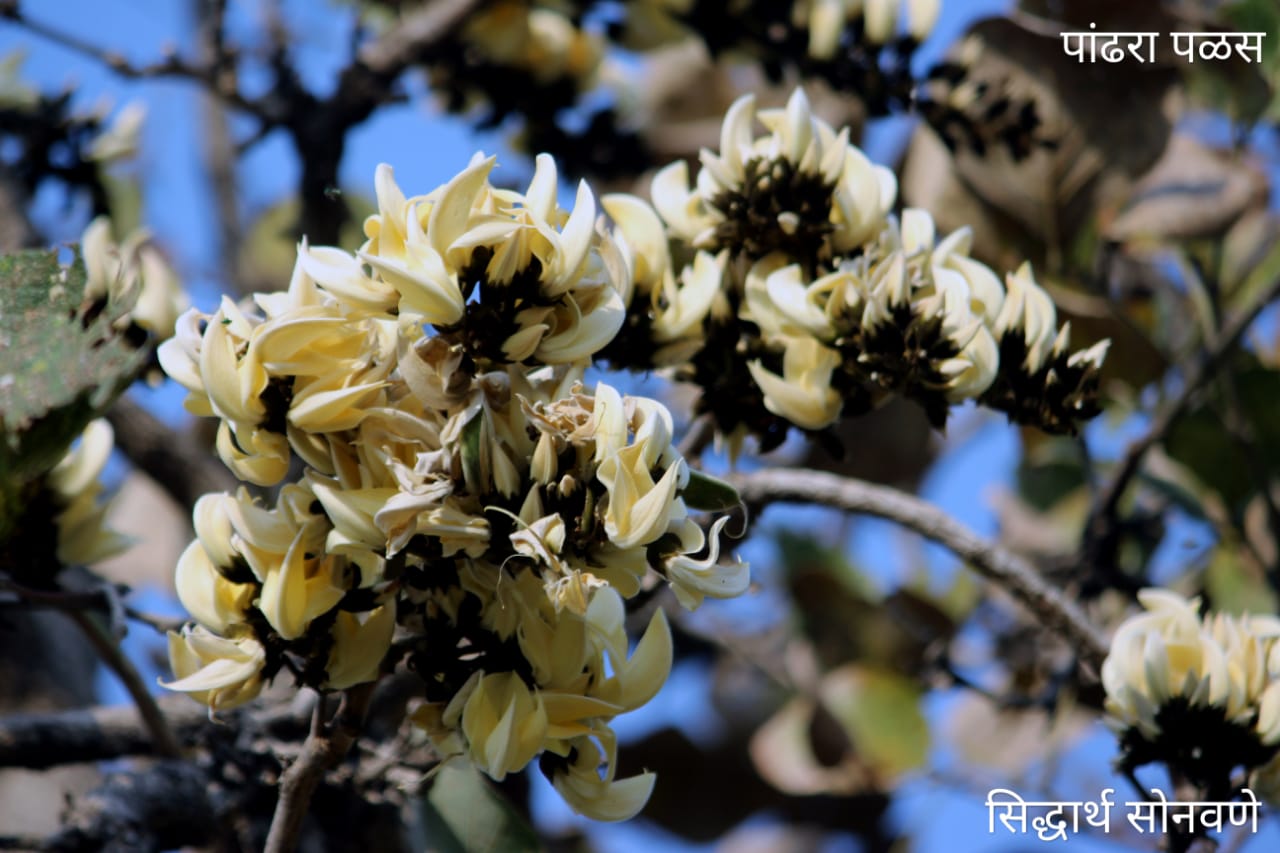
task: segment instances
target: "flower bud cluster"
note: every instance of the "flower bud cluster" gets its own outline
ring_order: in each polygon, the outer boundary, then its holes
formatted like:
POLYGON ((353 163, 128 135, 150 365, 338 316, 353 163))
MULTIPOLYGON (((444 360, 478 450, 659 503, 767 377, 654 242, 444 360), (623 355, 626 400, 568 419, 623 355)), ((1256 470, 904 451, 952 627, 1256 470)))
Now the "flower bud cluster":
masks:
MULTIPOLYGON (((427 62, 433 91, 444 93, 448 110, 455 112, 479 112, 485 124, 498 125, 511 113, 524 115, 528 121, 541 125, 551 120, 557 110, 572 107, 579 96, 594 86, 606 46, 601 35, 584 27, 578 4, 556 4, 556 8, 526 0, 498 0, 469 15, 455 39, 446 40, 432 50, 427 62)), ((547 128, 524 128, 536 137, 547 128)))
POLYGON ((747 565, 720 559, 721 518, 705 533, 684 500, 693 475, 674 445, 672 417, 661 403, 582 383, 585 366, 618 334, 636 266, 655 265, 608 229, 588 188, 580 187, 571 213, 558 207, 555 164, 544 155, 526 192, 499 189, 488 182, 494 159, 477 156, 465 170, 432 193, 406 198, 385 165, 376 172, 378 212, 364 222, 366 241, 356 252, 302 244, 287 292, 255 295, 247 306, 225 299, 212 315, 190 310, 159 354, 164 368, 188 390, 187 409, 219 420, 217 452, 239 478, 263 487, 284 483, 270 507, 247 491, 203 497, 193 512, 197 537, 178 561, 177 593, 197 624, 170 635, 171 686, 220 711, 250 700, 283 669, 300 684, 331 691, 370 681, 401 662, 422 677, 422 700, 413 715, 443 756, 463 756, 498 780, 543 754, 542 767, 574 809, 605 820, 630 817, 648 800, 652 774, 617 781, 612 718, 647 702, 666 680, 672 657, 670 632, 660 609, 631 651, 624 628, 625 600, 664 578, 685 607, 746 591, 747 565))
POLYGON ((76 443, 46 472, 20 487, 16 515, 5 519, 4 535, 0 537, 0 568, 22 585, 42 589, 54 582, 56 568, 66 566, 87 566, 118 554, 128 547, 129 539, 107 526, 106 519, 112 502, 103 498, 104 487, 99 479, 113 448, 113 430, 105 418, 89 422, 76 443))
POLYGON ((111 237, 111 219, 100 215, 92 221, 83 234, 80 246, 86 273, 84 297, 93 316, 110 304, 127 306, 127 310, 115 322, 116 330, 131 336, 130 340, 139 345, 147 339, 162 342, 173 335, 176 321, 189 304, 184 288, 169 263, 151 241, 151 233, 143 229, 133 232, 120 244, 111 237))
POLYGON ((1258 791, 1275 800, 1280 787, 1265 782, 1280 775, 1280 617, 1255 615, 1235 617, 1220 613, 1201 618, 1199 599, 1188 600, 1167 590, 1145 589, 1138 594, 1145 611, 1128 619, 1116 632, 1101 672, 1110 724, 1121 737, 1122 765, 1129 768, 1160 760, 1202 788, 1224 794, 1231 789, 1231 773, 1240 767, 1259 773, 1258 791))
POLYGON ((1072 353, 1067 325, 1058 329, 1054 305, 1025 265, 1002 283, 990 268, 970 256, 972 233, 967 227, 940 237, 928 212, 912 208, 895 217, 896 179, 850 143, 847 128, 837 132, 812 114, 803 90, 796 89, 784 109, 757 110, 750 94, 733 103, 724 121, 719 152, 702 151, 701 167, 692 183, 685 162, 672 163, 654 176, 651 207, 628 196, 603 200, 630 254, 636 257, 630 289, 623 291, 629 314, 619 339, 602 355, 618 365, 674 367, 677 376, 703 386, 703 407, 714 414, 721 432, 737 438, 754 432, 766 450, 783 439, 788 424, 819 431, 846 414, 865 412, 896 393, 919 401, 936 427, 944 426, 950 405, 971 398, 1007 413, 1012 420, 1057 432, 1073 432, 1079 420, 1096 415, 1096 388, 1107 343, 1072 353), (756 137, 753 125, 757 119, 767 132, 756 137))
POLYGON ((127 539, 106 526, 106 516, 110 508, 110 501, 102 499, 103 488, 100 478, 113 447, 113 430, 106 420, 98 419, 91 422, 82 433, 79 441, 45 476, 45 485, 53 501, 57 531, 57 560, 60 565, 89 565, 119 553, 127 547, 127 539))

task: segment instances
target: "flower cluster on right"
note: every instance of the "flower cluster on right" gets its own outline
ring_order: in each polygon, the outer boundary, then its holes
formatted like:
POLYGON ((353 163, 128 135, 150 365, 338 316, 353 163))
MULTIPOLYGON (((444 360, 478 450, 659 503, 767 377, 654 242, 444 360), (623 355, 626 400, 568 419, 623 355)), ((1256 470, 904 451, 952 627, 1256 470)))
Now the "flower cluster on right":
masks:
POLYGON ((693 182, 683 160, 663 168, 652 181, 653 207, 631 196, 605 196, 603 204, 638 257, 633 284, 624 294, 629 319, 603 357, 622 367, 672 367, 675 377, 702 386, 701 404, 736 448, 747 434, 757 435, 765 451, 782 441, 790 424, 811 432, 827 428, 844 414, 862 414, 898 393, 921 403, 934 426, 943 427, 951 404, 970 399, 1006 413, 1011 420, 1057 433, 1072 433, 1081 421, 1096 415, 1099 373, 1109 342, 1073 352, 1068 323, 1059 327, 1054 304, 1026 264, 1002 280, 969 254, 973 235, 966 227, 941 238, 929 213, 915 208, 892 215, 897 189, 894 175, 850 144, 847 128, 837 132, 812 114, 804 92, 797 88, 784 109, 758 110, 750 94, 736 101, 724 119, 719 153, 704 150, 693 182), (755 136, 756 119, 767 133, 755 136))
POLYGON ((1272 803, 1280 803, 1280 618, 1268 615, 1200 614, 1200 602, 1163 589, 1145 589, 1138 594, 1145 610, 1125 621, 1116 632, 1101 672, 1110 724, 1121 738, 1121 768, 1127 771, 1150 763, 1164 763, 1175 773, 1198 787, 1209 801, 1227 801, 1238 792, 1237 770, 1243 768, 1252 791, 1272 803))

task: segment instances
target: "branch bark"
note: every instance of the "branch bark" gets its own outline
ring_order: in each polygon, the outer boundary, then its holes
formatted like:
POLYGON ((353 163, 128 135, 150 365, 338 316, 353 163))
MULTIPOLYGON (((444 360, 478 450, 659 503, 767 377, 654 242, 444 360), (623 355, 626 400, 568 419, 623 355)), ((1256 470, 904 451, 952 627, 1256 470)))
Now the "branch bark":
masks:
POLYGON ((220 464, 210 448, 200 446, 191 432, 172 429, 144 408, 126 397, 121 397, 106 414, 115 432, 115 443, 135 465, 149 476, 182 506, 192 508, 200 496, 211 492, 233 491, 238 483, 228 470, 220 464))
POLYGON ((326 773, 345 757, 355 742, 369 707, 376 681, 354 687, 344 692, 341 703, 333 719, 326 723, 323 719, 323 700, 317 703, 311 731, 301 754, 282 776, 279 788, 279 796, 265 847, 265 853, 287 853, 294 850, 313 794, 326 773))
POLYGON ((996 544, 986 541, 928 502, 894 489, 813 470, 767 469, 730 478, 748 506, 762 506, 772 502, 791 501, 823 505, 890 520, 946 547, 967 561, 979 573, 1008 592, 1050 628, 1069 641, 1082 659, 1096 672, 1108 653, 1109 641, 1078 605, 1044 579, 1029 562, 996 544))
POLYGON ((185 846, 206 844, 217 832, 216 816, 208 795, 208 781, 204 773, 194 765, 183 761, 165 761, 141 770, 109 775, 101 786, 78 800, 64 828, 41 845, 41 849, 66 853, 74 851, 100 851, 104 853, 132 853, 167 850, 185 846))
MULTIPOLYGON (((79 763, 104 761, 133 756, 156 755, 154 742, 136 708, 130 704, 51 712, 14 714, 0 717, 0 767, 19 767, 38 770, 79 763)), ((176 739, 184 745, 199 742, 202 732, 212 726, 233 726, 238 730, 249 728, 282 741, 296 741, 306 728, 306 716, 291 704, 233 711, 217 723, 211 721, 207 709, 188 698, 177 694, 159 697, 157 703, 176 739)))
MULTIPOLYGON (((0 767, 17 767, 40 770, 63 765, 111 760, 127 756, 151 755, 155 753, 155 745, 136 708, 128 705, 39 713, 25 713, 0 717, 0 767)), ((206 710, 184 696, 160 702, 168 725, 180 741, 190 741, 195 732, 209 724, 206 710)))

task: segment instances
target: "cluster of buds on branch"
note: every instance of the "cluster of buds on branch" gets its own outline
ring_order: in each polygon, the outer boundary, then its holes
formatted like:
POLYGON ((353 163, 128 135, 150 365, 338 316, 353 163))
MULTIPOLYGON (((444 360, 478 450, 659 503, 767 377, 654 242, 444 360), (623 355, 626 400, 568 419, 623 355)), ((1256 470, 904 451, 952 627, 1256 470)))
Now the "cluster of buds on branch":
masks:
POLYGON ((1058 327, 1054 305, 1025 265, 1002 283, 992 270, 969 255, 972 235, 967 227, 939 239, 932 218, 924 210, 906 209, 900 219, 891 213, 897 191, 895 178, 812 113, 803 92, 797 89, 784 109, 756 111, 752 95, 739 99, 725 116, 719 153, 704 150, 692 185, 685 162, 676 162, 656 174, 651 191, 656 212, 627 196, 603 201, 624 236, 648 262, 637 265, 626 328, 604 357, 619 365, 641 369, 671 367, 677 377, 703 387, 702 404, 736 448, 746 434, 756 434, 765 450, 784 439, 788 425, 822 431, 844 414, 862 414, 898 393, 920 402, 936 427, 944 427, 950 405, 970 399, 1007 413, 1011 420, 1055 432, 1070 432, 1097 412, 1098 373, 1108 344, 1071 352, 1068 325, 1058 327), (755 118, 768 132, 754 136, 755 118), (677 273, 673 258, 687 259, 677 273))
POLYGON ((1236 617, 1221 613, 1200 617, 1200 599, 1188 600, 1166 589, 1145 589, 1138 594, 1145 610, 1125 621, 1116 632, 1101 673, 1111 725, 1121 739, 1121 768, 1127 771, 1149 763, 1165 763, 1175 777, 1195 785, 1206 800, 1227 801, 1239 794, 1243 782, 1270 802, 1280 802, 1280 617, 1253 614, 1236 617))
POLYGON ((463 172, 430 194, 406 198, 385 165, 377 174, 378 213, 365 222, 366 243, 355 253, 303 244, 287 293, 257 294, 249 307, 224 299, 216 313, 187 312, 159 356, 167 372, 188 389, 187 409, 220 420, 217 451, 239 478, 263 487, 286 483, 270 508, 244 490, 202 498, 195 510, 196 535, 176 571, 179 597, 199 623, 169 637, 176 688, 218 711, 247 702, 284 669, 300 684, 331 691, 370 681, 402 662, 422 678, 424 700, 413 716, 443 756, 463 755, 498 780, 543 754, 542 767, 573 808, 600 819, 624 819, 648 799, 652 775, 614 780, 616 741, 609 720, 648 701, 665 681, 673 659, 670 632, 660 609, 629 654, 624 601, 664 578, 685 607, 746 591, 747 565, 720 559, 721 517, 708 533, 692 518, 702 483, 673 445, 673 417, 658 401, 623 395, 602 381, 588 390, 582 373, 625 320, 621 291, 633 276, 632 254, 607 226, 584 184, 570 213, 558 207, 555 163, 543 156, 525 193, 498 189, 488 182, 494 159, 477 156, 463 172))
POLYGON ((895 180, 810 112, 800 90, 785 109, 760 113, 769 135, 752 138, 753 100, 737 101, 725 120, 721 154, 706 154, 694 189, 681 162, 656 176, 653 206, 628 194, 596 198, 583 182, 569 211, 559 207, 556 162, 542 154, 523 193, 490 184, 494 159, 478 155, 454 178, 426 195, 405 197, 388 165, 376 171, 377 212, 364 222, 365 243, 356 251, 301 244, 289 289, 182 315, 158 356, 166 372, 188 390, 187 410, 219 420, 216 451, 240 480, 277 490, 271 507, 246 489, 202 498, 194 511, 197 536, 177 566, 177 593, 197 623, 169 636, 174 688, 220 711, 247 702, 284 670, 304 687, 341 691, 404 665, 422 678, 422 702, 412 715, 442 756, 464 756, 497 780, 535 759, 572 807, 597 819, 626 819, 644 806, 654 781, 650 774, 617 781, 613 717, 647 703, 669 675, 673 646, 661 608, 631 651, 624 628, 625 601, 664 580, 686 609, 747 590, 747 565, 720 556, 724 514, 704 528, 693 511, 722 512, 737 499, 731 489, 693 470, 673 444, 674 419, 661 403, 585 382, 585 370, 598 360, 645 370, 661 368, 703 387, 703 405, 735 443, 752 431, 767 445, 791 425, 817 431, 896 392, 921 400, 940 423, 947 404, 999 389, 1019 405, 1030 381, 1065 358, 1089 365, 1055 413, 1066 426, 1085 413, 1102 350, 1068 357, 1048 300, 1025 272, 1011 279, 1008 294, 991 271, 967 256, 967 231, 935 242, 932 221, 920 210, 892 218, 895 180))

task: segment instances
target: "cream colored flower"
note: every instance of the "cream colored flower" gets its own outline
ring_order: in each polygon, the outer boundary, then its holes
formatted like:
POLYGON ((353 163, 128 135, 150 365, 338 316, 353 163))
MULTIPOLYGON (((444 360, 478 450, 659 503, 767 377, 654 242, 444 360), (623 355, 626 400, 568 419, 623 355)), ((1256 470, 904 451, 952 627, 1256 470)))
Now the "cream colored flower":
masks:
POLYGON ((1169 591, 1148 589, 1140 592, 1138 597, 1147 611, 1126 621, 1115 634, 1109 655, 1103 665, 1101 675, 1107 695, 1106 708, 1119 725, 1136 727, 1147 739, 1155 739, 1161 733, 1156 717, 1162 706, 1173 697, 1181 697, 1192 705, 1220 706, 1229 720, 1241 715, 1239 673, 1229 666, 1226 652, 1216 639, 1203 630, 1197 612, 1198 600, 1188 601, 1169 591))
POLYGON ((129 540, 106 526, 106 516, 110 508, 110 501, 100 499, 103 489, 99 478, 113 447, 113 431, 106 419, 95 419, 86 427, 77 444, 49 471, 46 482, 60 508, 55 518, 57 529, 57 558, 64 565, 89 565, 119 553, 128 547, 129 540))
POLYGON ((993 334, 1001 339, 1010 334, 1021 337, 1027 348, 1023 366, 1028 373, 1035 373, 1045 364, 1052 352, 1058 331, 1056 323, 1056 310, 1052 300, 1044 290, 1036 283, 1029 263, 1023 263, 1016 272, 1006 276, 1007 296, 992 329, 993 334))
POLYGON ((703 325, 717 297, 721 292, 728 259, 727 251, 714 255, 699 251, 677 276, 673 270, 665 231, 656 211, 641 199, 625 194, 612 194, 602 198, 602 205, 616 224, 620 243, 626 246, 633 261, 634 295, 630 287, 623 295, 623 301, 631 310, 648 314, 653 341, 663 345, 651 358, 651 363, 659 365, 684 361, 701 346, 703 325))
POLYGON ((285 640, 296 639, 306 632, 312 621, 334 608, 346 592, 340 573, 340 561, 332 555, 311 556, 315 536, 308 527, 301 527, 278 562, 258 563, 254 570, 262 576, 262 586, 258 607, 274 630, 285 640))
POLYGON ((354 685, 376 680, 380 674, 381 663, 390 647, 395 625, 395 602, 389 602, 369 612, 355 613, 339 610, 332 629, 333 644, 326 670, 326 687, 335 690, 344 689, 354 685))
POLYGON ((629 819, 639 813, 651 796, 656 779, 655 774, 648 772, 621 780, 614 779, 616 763, 616 743, 610 736, 602 749, 592 737, 578 737, 569 742, 571 759, 563 764, 561 769, 552 775, 551 780, 555 788, 574 811, 596 820, 615 822, 629 819), (604 767, 603 777, 600 771, 602 763, 604 767))
POLYGON ((719 562, 720 534, 728 520, 727 516, 719 519, 714 523, 709 534, 708 556, 700 560, 690 557, 687 553, 677 554, 667 559, 664 564, 664 572, 672 589, 681 605, 691 611, 701 604, 704 597, 721 598, 731 598, 745 593, 750 585, 749 564, 736 559, 731 563, 723 564, 719 562))
POLYGON ((941 0, 907 0, 907 21, 909 34, 918 42, 923 42, 932 31, 940 14, 941 0))
POLYGON ((863 13, 865 37, 873 44, 884 44, 890 41, 893 36, 897 20, 897 8, 899 0, 866 0, 865 7, 863 13))
POLYGON ((173 335, 177 319, 187 309, 189 301, 175 273, 153 243, 149 230, 136 230, 119 246, 111 237, 111 220, 105 216, 99 216, 92 221, 83 234, 81 244, 86 271, 85 298, 134 299, 127 318, 154 335, 158 341, 165 341, 173 335))
POLYGON ((247 610, 255 598, 256 588, 250 583, 233 583, 220 572, 198 538, 187 546, 179 559, 175 574, 175 586, 179 600, 188 613, 204 626, 218 634, 228 634, 234 626, 244 623, 247 610))
POLYGON ((689 189, 688 172, 682 161, 667 166, 656 174, 651 189, 654 204, 673 235, 700 248, 725 248, 759 257, 781 247, 814 249, 825 245, 827 255, 845 253, 881 231, 896 196, 896 181, 891 171, 873 164, 848 141, 848 129, 837 132, 812 114, 803 90, 797 88, 783 110, 761 110, 757 116, 770 135, 754 138, 751 123, 756 115, 754 97, 747 94, 734 103, 724 116, 719 154, 703 149, 695 189, 689 189), (803 198, 807 206, 801 209, 785 209, 785 198, 803 198), (725 207, 724 199, 749 199, 744 208, 725 207), (779 181, 790 181, 786 193, 774 184, 779 181), (772 208, 773 222, 758 218, 772 208))
POLYGON ((129 159, 137 154, 142 127, 146 117, 146 107, 141 101, 132 101, 118 112, 105 131, 101 133, 91 142, 86 152, 86 159, 91 161, 106 162, 129 159))
POLYGON ((678 490, 688 477, 687 468, 682 460, 670 465, 655 482, 651 464, 646 457, 651 452, 647 444, 639 442, 617 452, 603 461, 597 471, 597 477, 605 486, 609 500, 604 515, 605 529, 612 544, 619 548, 650 544, 665 533, 674 521, 682 520, 685 514, 683 502, 677 499, 678 490))
POLYGON ((500 781, 508 774, 522 770, 542 748, 548 725, 546 711, 541 698, 536 691, 531 691, 514 672, 483 675, 467 699, 461 715, 461 727, 467 741, 472 761, 494 779, 500 781))
POLYGON ((917 310, 923 316, 941 318, 940 333, 957 349, 957 354, 940 362, 936 367, 947 379, 945 390, 948 402, 956 402, 979 396, 990 386, 997 376, 999 365, 999 350, 995 339, 985 326, 982 319, 972 313, 972 300, 968 284, 960 274, 949 270, 935 269, 932 294, 917 300, 917 310))
POLYGON ((230 422, 224 420, 220 425, 215 440, 215 448, 221 460, 239 479, 261 486, 271 486, 280 482, 288 472, 289 456, 289 445, 286 435, 244 425, 234 428, 230 422))
POLYGON ((501 0, 487 9, 470 16, 462 32, 462 37, 476 53, 493 63, 519 69, 545 85, 566 78, 583 82, 594 73, 602 55, 602 46, 596 36, 578 29, 569 18, 555 10, 534 7, 520 0, 501 0))
POLYGON ((818 430, 830 425, 838 418, 841 408, 841 397, 830 385, 832 373, 842 363, 839 354, 809 337, 787 338, 783 359, 783 370, 781 376, 766 369, 760 360, 749 361, 748 367, 754 380, 764 395, 764 404, 768 410, 805 429, 818 430))
POLYGON ((232 709, 257 697, 263 686, 262 671, 265 661, 265 651, 259 642, 251 636, 241 636, 234 639, 217 636, 201 626, 188 626, 180 633, 168 633, 170 665, 176 677, 176 681, 160 683, 166 688, 186 693, 215 712, 232 709))

